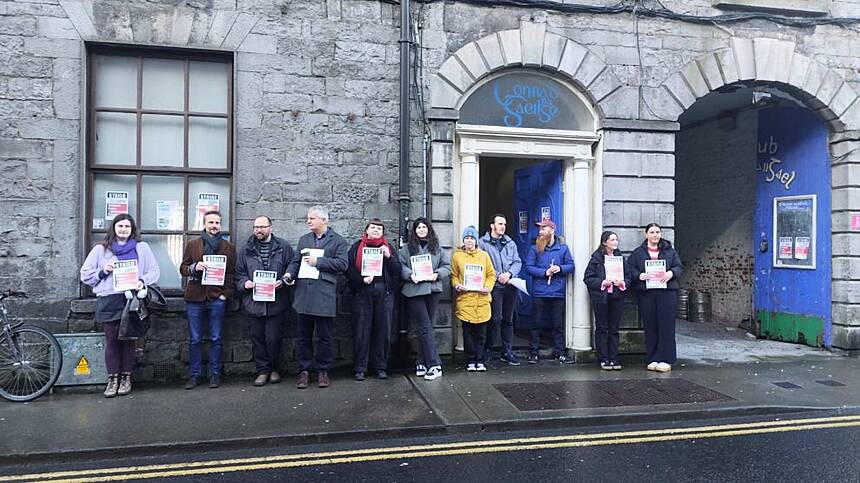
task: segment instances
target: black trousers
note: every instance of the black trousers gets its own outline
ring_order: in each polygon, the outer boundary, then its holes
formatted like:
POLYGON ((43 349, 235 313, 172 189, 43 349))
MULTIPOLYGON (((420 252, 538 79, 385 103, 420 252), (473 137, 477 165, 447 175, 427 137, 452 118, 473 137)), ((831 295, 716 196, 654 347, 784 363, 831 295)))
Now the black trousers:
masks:
POLYGON ((595 319, 595 330, 594 341, 598 356, 600 362, 618 362, 619 336, 620 323, 623 315, 624 305, 624 301, 622 298, 616 299, 609 298, 607 304, 592 303, 595 319))
POLYGON ((549 298, 535 297, 533 300, 533 327, 530 332, 530 354, 537 354, 540 347, 540 331, 539 324, 543 317, 543 313, 548 313, 552 322, 553 346, 553 355, 557 357, 566 353, 565 344, 565 329, 564 325, 565 307, 565 298, 549 298))
POLYGON ((656 362, 664 362, 672 365, 676 360, 675 321, 677 302, 677 292, 673 290, 657 289, 641 291, 638 294, 639 313, 642 320, 645 334, 646 354, 647 363, 656 362))
POLYGON ((284 314, 279 314, 263 317, 253 317, 251 324, 251 336, 254 360, 257 374, 267 374, 273 371, 279 371, 282 342, 282 327, 284 314))
POLYGON ((469 364, 480 363, 484 363, 484 351, 485 327, 488 323, 474 323, 463 321, 461 325, 463 333, 465 355, 469 364))
POLYGON ((493 347, 495 343, 495 334, 499 331, 502 347, 502 353, 506 353, 512 351, 513 327, 513 319, 516 306, 518 289, 510 285, 496 285, 492 292, 492 300, 491 304, 492 316, 487 325, 484 347, 484 351, 490 351, 493 347))
POLYGON ((362 288, 353 298, 353 359, 355 372, 367 372, 369 364, 378 371, 387 369, 387 362, 389 357, 391 324, 394 296, 388 292, 384 283, 375 283, 362 288))
POLYGON ((416 363, 424 366, 428 368, 435 366, 441 366, 441 362, 437 350, 433 325, 441 292, 437 292, 427 295, 407 298, 408 302, 409 312, 413 322, 414 331, 414 335, 418 340, 418 355, 416 363))
POLYGON ((314 366, 314 361, 317 370, 326 371, 331 367, 334 358, 332 342, 332 328, 334 321, 334 317, 326 317, 304 314, 298 314, 297 321, 297 341, 296 346, 299 371, 310 371, 314 366), (312 341, 315 329, 318 339, 318 343, 315 361, 312 341))

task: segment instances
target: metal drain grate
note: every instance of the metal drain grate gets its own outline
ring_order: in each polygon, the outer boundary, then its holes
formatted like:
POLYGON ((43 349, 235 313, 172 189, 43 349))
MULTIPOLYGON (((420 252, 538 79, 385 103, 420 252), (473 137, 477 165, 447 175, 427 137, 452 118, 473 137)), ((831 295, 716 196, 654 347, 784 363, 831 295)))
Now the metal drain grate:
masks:
POLYGON ((773 382, 773 384, 779 387, 787 389, 802 389, 802 386, 789 382, 773 382))
POLYGON ((847 385, 846 384, 830 379, 826 380, 824 380, 814 381, 817 383, 825 386, 832 387, 844 387, 847 385))
POLYGON ((493 386, 520 411, 530 411, 585 408, 697 403, 708 402, 733 401, 733 398, 683 379, 677 378, 665 379, 636 379, 601 381, 565 381, 541 383, 527 383, 497 384, 493 386))

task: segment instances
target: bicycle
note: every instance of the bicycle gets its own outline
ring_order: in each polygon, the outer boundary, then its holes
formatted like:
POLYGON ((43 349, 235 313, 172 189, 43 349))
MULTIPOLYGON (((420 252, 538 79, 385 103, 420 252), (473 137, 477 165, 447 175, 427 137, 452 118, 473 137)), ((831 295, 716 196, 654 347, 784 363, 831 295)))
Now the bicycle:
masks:
POLYGON ((60 345, 53 335, 40 327, 26 325, 22 322, 12 323, 3 300, 10 297, 27 298, 26 293, 10 290, 0 293, 0 396, 10 401, 25 402, 34 400, 48 392, 56 382, 62 369, 62 353, 60 345))

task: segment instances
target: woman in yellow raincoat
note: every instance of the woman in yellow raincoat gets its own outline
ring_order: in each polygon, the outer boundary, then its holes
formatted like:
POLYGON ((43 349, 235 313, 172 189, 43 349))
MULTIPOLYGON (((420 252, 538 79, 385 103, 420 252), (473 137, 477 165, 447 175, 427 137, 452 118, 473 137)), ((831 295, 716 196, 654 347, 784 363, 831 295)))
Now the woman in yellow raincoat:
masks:
POLYGON ((463 246, 458 248, 452 258, 451 281, 455 292, 456 308, 456 315, 462 324, 464 347, 468 362, 467 371, 486 371, 483 346, 484 347, 486 324, 491 318, 491 292, 496 280, 496 275, 489 255, 477 247, 478 233, 474 226, 467 226, 463 233, 463 246))

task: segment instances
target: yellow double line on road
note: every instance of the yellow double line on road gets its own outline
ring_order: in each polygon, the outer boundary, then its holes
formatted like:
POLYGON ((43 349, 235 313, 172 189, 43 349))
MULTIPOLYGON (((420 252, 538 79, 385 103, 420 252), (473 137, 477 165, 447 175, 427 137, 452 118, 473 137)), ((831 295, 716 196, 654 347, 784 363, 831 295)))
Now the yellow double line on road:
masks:
POLYGON ((15 481, 87 482, 196 476, 215 473, 266 470, 351 463, 490 453, 628 444, 635 444, 754 435, 761 434, 840 428, 860 426, 860 415, 831 417, 679 428, 526 438, 518 438, 499 440, 481 440, 447 443, 325 452, 167 464, 82 470, 20 475, 0 476, 0 482, 15 481))

